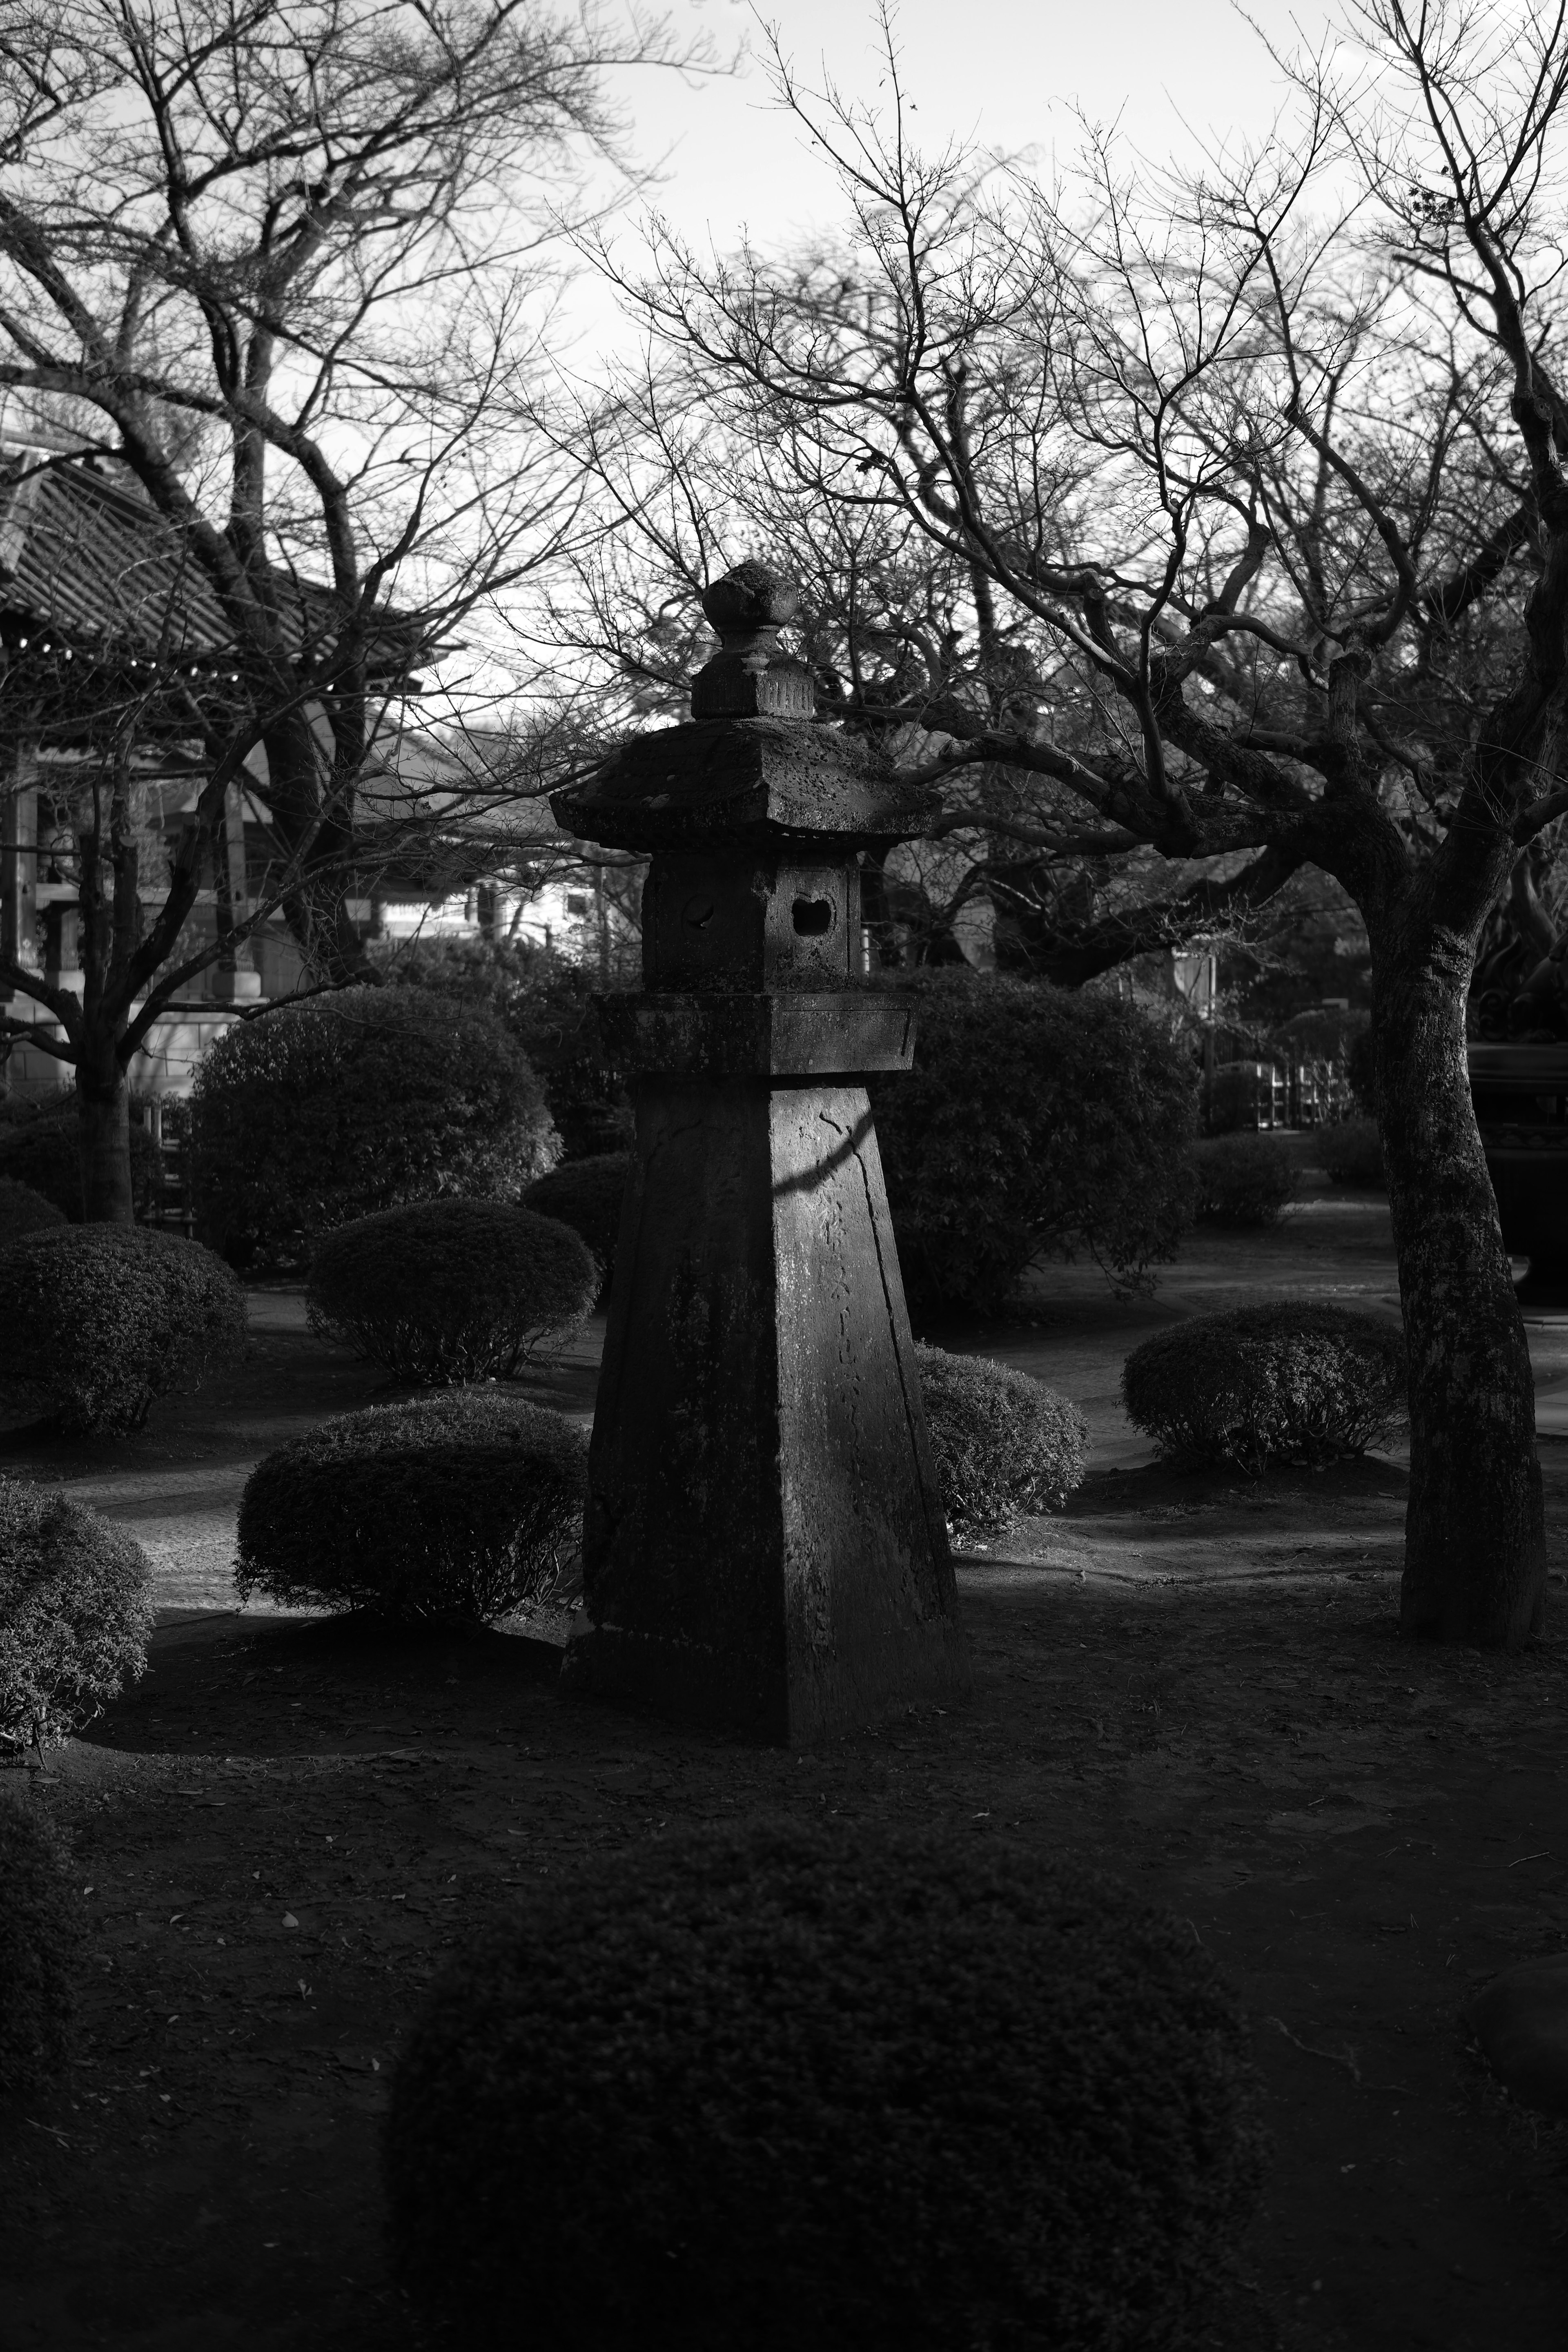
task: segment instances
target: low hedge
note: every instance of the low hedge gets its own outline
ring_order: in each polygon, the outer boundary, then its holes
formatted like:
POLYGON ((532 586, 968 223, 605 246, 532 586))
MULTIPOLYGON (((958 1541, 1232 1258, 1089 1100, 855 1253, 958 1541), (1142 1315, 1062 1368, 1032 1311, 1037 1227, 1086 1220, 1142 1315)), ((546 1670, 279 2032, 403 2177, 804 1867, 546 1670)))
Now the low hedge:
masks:
POLYGON ((1083 1417, 1070 1402, 1026 1374, 984 1358, 955 1354, 921 1343, 916 1351, 938 1486, 947 1517, 957 1534, 1002 1528, 1019 1512, 1059 1509, 1084 1476, 1089 1436, 1083 1417))
POLYGON ((525 1205, 546 1216, 562 1221, 581 1236, 601 1269, 602 1283, 607 1284, 614 1262, 621 1214, 631 1163, 630 1153, 616 1150, 563 1162, 531 1186, 524 1197, 525 1205))
POLYGON ((1196 1214, 1200 1219, 1237 1228, 1264 1228, 1276 1224, 1299 1189, 1295 1162, 1287 1146, 1262 1135, 1239 1133, 1201 1140, 1194 1149, 1196 1214))
POLYGON ((32 1233, 57 1228, 68 1223, 65 1213, 56 1204, 30 1186, 7 1177, 0 1177, 0 1248, 32 1233))
POLYGON ((8 1342, 0 1367, 0 1397, 23 1408, 48 1412, 68 1435, 123 1434, 141 1426, 157 1398, 198 1388, 212 1372, 243 1359, 247 1336, 246 1301, 233 1273, 213 1254, 194 1242, 153 1229, 97 1223, 36 1232, 0 1253, 0 1324, 8 1342))
POLYGON ((145 1554, 133 1539, 58 1490, 0 1478, 0 1748, 37 1748, 59 1742, 89 1723, 145 1665, 146 1643, 152 1627, 151 1575, 145 1554))
POLYGON ((285 1604, 363 1612, 396 1621, 493 1621, 555 1590, 580 1544, 587 1448, 586 1433, 557 1412, 486 1390, 366 1409, 331 1420, 263 1459, 246 1484, 239 1514, 237 1580, 242 1598, 258 1591, 285 1604))
POLYGON ((1386 1173, 1376 1120, 1369 1118, 1344 1121, 1322 1127, 1317 1138, 1318 1157, 1333 1181, 1368 1190, 1386 1190, 1386 1173))
POLYGON ((1127 1358, 1121 1389, 1129 1418, 1169 1456, 1194 1463, 1232 1463, 1254 1475, 1272 1462, 1317 1464, 1362 1453, 1386 1438, 1404 1404, 1406 1378, 1405 1351, 1396 1322, 1339 1306, 1281 1301, 1197 1317, 1145 1342, 1127 1358))
POLYGON ((395 2080, 384 2146, 394 2263, 414 2302, 476 2352, 526 2341, 534 2352, 630 2352, 660 2341, 706 2352, 952 2352, 956 2346, 1130 2352, 1169 2346, 1204 2305, 1258 2199, 1261 2167, 1255 2086, 1234 1997, 1185 1925, 1115 1883, 1005 1838, 921 1828, 766 1820, 662 1840, 531 1888, 522 1913, 459 1958, 416 2023, 395 2080))
POLYGON ((35 2090, 61 2070, 68 2057, 75 2005, 75 1970, 87 1931, 82 1905, 68 1878, 65 1851, 47 1818, 18 1797, 0 1797, 0 2095, 35 2090))
POLYGON ((568 1225, 523 1207, 458 1199, 390 1209, 340 1228, 317 1245, 307 1286, 308 1320, 319 1337, 349 1344, 405 1382, 437 1386, 511 1376, 548 1342, 558 1342, 579 1326, 593 1308, 599 1272, 585 1244, 568 1225))

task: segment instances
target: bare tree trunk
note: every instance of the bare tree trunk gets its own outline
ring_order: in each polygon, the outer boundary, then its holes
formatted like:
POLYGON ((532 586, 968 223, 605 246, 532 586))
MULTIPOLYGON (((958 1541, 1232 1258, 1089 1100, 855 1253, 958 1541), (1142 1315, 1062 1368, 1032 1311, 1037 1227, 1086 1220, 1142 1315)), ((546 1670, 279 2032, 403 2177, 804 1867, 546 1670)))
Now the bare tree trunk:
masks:
POLYGON ((77 1085, 84 1213, 86 1220, 130 1225, 134 1223, 129 1136, 129 1087, 112 1044, 106 1050, 84 1051, 78 1063, 77 1085))
POLYGON ((1533 1380, 1526 1339, 1468 1088, 1463 1013, 1471 952, 1464 940, 1439 931, 1401 941, 1375 961, 1373 1041, 1378 1106, 1410 1366, 1411 1463, 1400 1621, 1407 1633, 1496 1648, 1514 1649, 1542 1626, 1545 1575, 1542 1489, 1535 1443, 1533 1380))

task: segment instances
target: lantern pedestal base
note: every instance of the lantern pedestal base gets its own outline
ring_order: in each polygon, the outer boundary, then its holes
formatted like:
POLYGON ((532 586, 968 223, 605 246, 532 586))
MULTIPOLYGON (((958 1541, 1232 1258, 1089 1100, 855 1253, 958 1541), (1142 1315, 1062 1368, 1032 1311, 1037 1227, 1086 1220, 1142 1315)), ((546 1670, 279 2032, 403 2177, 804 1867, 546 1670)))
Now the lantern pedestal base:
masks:
POLYGON ((969 1675, 876 1139, 863 1087, 660 1077, 639 1080, 637 1155, 623 1217, 590 1464, 584 1549, 585 1632, 571 1643, 565 1671, 571 1687, 765 1742, 795 1746, 868 1724, 910 1705, 952 1705, 968 1694, 969 1675))

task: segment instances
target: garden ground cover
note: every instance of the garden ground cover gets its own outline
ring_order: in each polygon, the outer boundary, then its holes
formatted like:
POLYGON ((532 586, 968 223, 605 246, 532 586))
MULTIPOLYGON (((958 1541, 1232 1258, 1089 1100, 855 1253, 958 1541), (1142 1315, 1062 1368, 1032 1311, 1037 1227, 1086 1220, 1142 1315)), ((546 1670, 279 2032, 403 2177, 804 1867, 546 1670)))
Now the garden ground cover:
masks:
MULTIPOLYGON (((447 1945, 594 1853, 765 1806, 876 1821, 946 1816, 976 1838, 1005 1829, 1111 1868, 1176 1910, 1243 1984, 1277 2145, 1262 2215, 1244 2254, 1247 2282, 1209 2339, 1230 2352, 1560 2347, 1568 2242, 1568 2134, 1511 2106, 1470 2052, 1456 2015, 1466 1991, 1500 1967, 1568 1944, 1568 1812, 1564 1807, 1568 1444, 1545 1439, 1554 1612, 1546 1641, 1515 1660, 1412 1646, 1394 1631, 1403 1475, 1396 1459, 1257 1482, 1163 1472, 1114 1413, 1114 1369, 1136 1339, 1174 1316, 1268 1289, 1366 1301, 1392 1292, 1385 1215, 1330 1202, 1258 1238, 1205 1236, 1148 1300, 1116 1302, 1081 1268, 1043 1276, 1026 1326, 934 1333, 1037 1369, 1088 1408, 1099 1464, 1068 1511, 963 1562, 958 1580, 977 1674, 970 1707, 907 1717, 805 1756, 747 1749, 562 1696, 547 1643, 510 1634, 395 1638, 298 1616, 220 1611, 211 1581, 247 1461, 298 1427, 376 1394, 376 1374, 310 1344, 276 1293, 245 1378, 157 1414, 144 1435, 111 1449, 12 1454, 6 1468, 52 1477, 153 1537, 165 1603, 148 1677, 26 1792, 68 1830, 92 1923, 79 2060, 57 2092, 0 2110, 0 2339, 5 2350, 399 2352, 418 2341, 385 2276, 375 2175, 375 2130, 401 2039, 447 1945)), ((591 1349, 551 1375, 552 1401, 588 1409, 591 1349)), ((1531 1331, 1548 1399, 1564 1331, 1531 1331)))

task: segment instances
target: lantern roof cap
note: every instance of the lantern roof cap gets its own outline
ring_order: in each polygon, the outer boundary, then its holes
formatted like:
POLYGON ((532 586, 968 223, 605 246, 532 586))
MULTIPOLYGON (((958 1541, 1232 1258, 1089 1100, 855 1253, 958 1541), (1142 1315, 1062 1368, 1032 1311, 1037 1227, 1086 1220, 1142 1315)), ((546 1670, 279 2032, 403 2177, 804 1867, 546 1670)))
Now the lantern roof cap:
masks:
POLYGON ((584 782, 550 796, 556 821, 574 836, 625 849, 655 852, 726 842, 850 852, 919 836, 928 831, 937 811, 935 793, 900 782, 879 746, 838 726, 816 723, 811 675, 805 664, 777 656, 777 634, 800 610, 797 589, 769 565, 748 560, 710 584, 701 609, 721 637, 721 648, 692 679, 692 722, 627 740, 584 782))
POLYGON ((877 747, 836 727, 756 718, 700 721, 633 738, 620 747, 586 782, 550 796, 558 823, 574 836, 632 851, 673 851, 720 844, 844 853, 917 837, 928 831, 939 807, 933 792, 903 783, 877 747))

